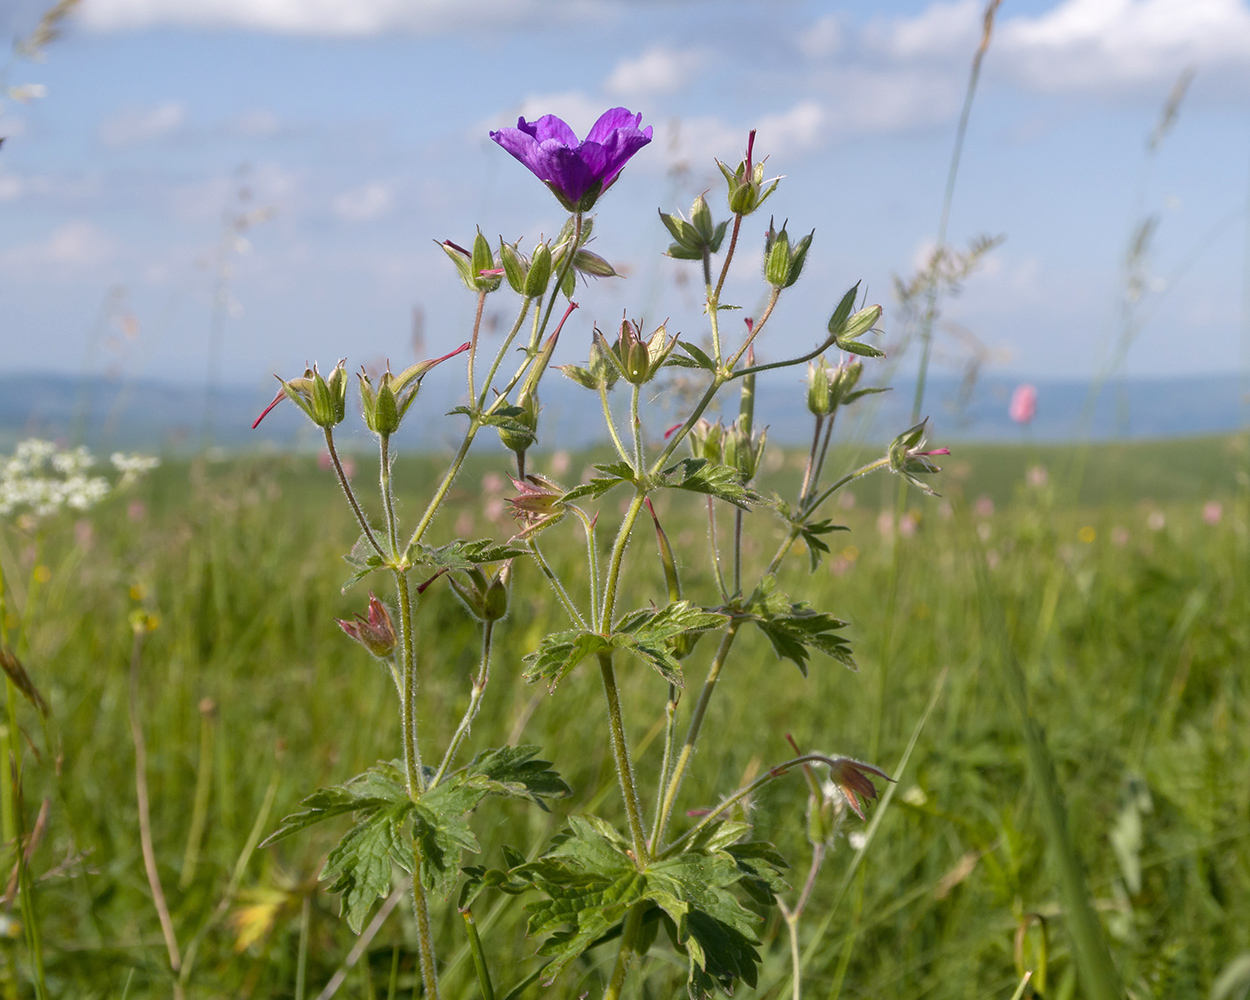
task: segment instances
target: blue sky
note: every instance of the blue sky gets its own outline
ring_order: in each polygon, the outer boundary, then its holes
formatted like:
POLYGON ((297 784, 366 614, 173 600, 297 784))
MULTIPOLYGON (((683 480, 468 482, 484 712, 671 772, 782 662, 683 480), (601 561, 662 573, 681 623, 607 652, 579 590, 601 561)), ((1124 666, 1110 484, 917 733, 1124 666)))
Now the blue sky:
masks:
MULTIPOLYGON (((841 291, 862 279, 892 332, 892 276, 910 274, 935 235, 955 124, 984 3, 653 0, 86 0, 43 61, 7 60, 6 86, 42 85, 44 97, 3 101, 0 117, 0 364, 6 370, 98 371, 203 380, 218 262, 225 261, 224 379, 242 383, 346 355, 352 363, 412 360, 413 309, 422 310, 425 353, 436 354, 464 340, 473 304, 433 241, 470 239, 474 228, 528 241, 559 229, 559 205, 486 135, 522 114, 559 113, 583 131, 602 109, 620 104, 641 112, 657 133, 599 206, 596 249, 629 274, 578 292, 582 327, 629 315, 672 319, 671 329, 701 330, 691 267, 659 256, 668 244, 654 210, 684 208, 703 189, 723 216, 723 186, 711 158, 736 159, 752 126, 783 184, 767 207, 816 237, 803 280, 784 299, 765 350, 777 356, 815 341, 841 291), (223 244, 223 216, 255 213, 240 238, 223 244)), ((967 360, 971 333, 996 368, 1036 377, 1094 372, 1117 335, 1124 252, 1134 220, 1158 214, 1127 371, 1139 374, 1228 371, 1240 364, 1246 197, 1250 159, 1250 7, 1239 0, 1005 0, 984 70, 951 216, 951 242, 997 233, 1007 238, 945 311, 939 361, 952 369, 967 360), (1152 159, 1144 144, 1177 77, 1190 66, 1196 72, 1175 124, 1152 159)), ((741 280, 730 289, 750 314, 762 296, 753 271, 767 218, 748 220, 741 280)), ((0 26, 11 38, 32 28, 44 4, 6 0, 0 26)))

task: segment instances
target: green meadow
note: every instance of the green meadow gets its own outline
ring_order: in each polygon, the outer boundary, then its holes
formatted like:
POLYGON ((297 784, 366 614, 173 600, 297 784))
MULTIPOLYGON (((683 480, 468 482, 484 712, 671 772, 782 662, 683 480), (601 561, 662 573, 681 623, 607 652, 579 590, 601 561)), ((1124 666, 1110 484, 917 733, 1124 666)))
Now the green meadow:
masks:
MULTIPOLYGON (((700 809, 792 754, 789 745, 872 761, 899 779, 891 795, 871 808, 872 834, 848 811, 799 930, 806 998, 1012 998, 1026 968, 1044 998, 1082 996, 1051 854, 1004 684, 1003 648, 987 624, 977 573, 988 579, 1056 764, 1072 828, 1120 973, 1135 998, 1206 998, 1228 963, 1250 948, 1250 517, 1247 440, 1243 437, 1094 446, 959 446, 935 481, 940 500, 910 493, 898 524, 896 478, 866 478, 832 514, 848 527, 816 570, 795 558, 783 570, 784 589, 848 620, 859 672, 814 655, 807 678, 752 632, 731 657, 707 723, 715 734, 683 789, 681 810, 700 809)), ((267 848, 256 846, 306 794, 400 754, 391 678, 334 624, 364 609, 370 587, 391 598, 382 575, 341 592, 355 529, 332 478, 311 456, 169 461, 130 491, 86 515, 0 529, 9 628, 48 715, 21 699, 23 826, 30 838, 33 913, 15 908, 13 883, 0 914, 3 997, 33 997, 25 923, 36 920, 51 997, 170 997, 175 986, 142 858, 131 707, 144 738, 152 843, 191 997, 312 998, 322 994, 357 942, 316 877, 343 824, 327 824, 267 848), (132 613, 147 613, 156 628, 136 641, 132 613)), ((595 810, 623 823, 598 676, 585 664, 552 695, 521 680, 521 659, 545 633, 566 627, 535 566, 517 564, 508 616, 497 633, 492 681, 469 747, 535 743, 574 789, 548 813, 516 801, 484 800, 475 823, 483 853, 461 863, 500 865, 507 834, 544 844, 572 814, 595 810)), ((444 745, 468 701, 478 629, 440 580, 421 599, 417 623, 429 746, 444 745)), ((418 996, 411 907, 396 906, 340 981, 338 997, 418 996)), ((505 453, 483 449, 461 476, 435 535, 507 538, 505 453)), ((790 860, 796 887, 808 871, 807 789, 798 773, 749 800, 749 821, 790 860)), ((495 977, 505 987, 536 967, 524 929, 526 899, 485 893, 473 909, 495 977)), ((704 499, 678 495, 657 504, 694 600, 713 591, 704 499)), ((620 674, 627 719, 656 721, 628 734, 639 762, 660 753, 665 682, 633 661, 620 674)), ((480 996, 455 902, 432 905, 446 997, 480 996)), ((641 526, 627 555, 625 607, 667 599, 652 533, 641 526)), ((759 930, 764 964, 755 997, 790 997, 791 954, 785 924, 776 919, 759 930)), ((685 960, 662 945, 630 985, 634 999, 684 996, 685 960)), ((524 997, 576 997, 600 983, 616 952, 608 943, 590 951, 551 987, 530 986, 524 997)), ((423 507, 438 460, 401 456, 396 468, 401 517, 423 507)), ((762 508, 745 518, 746 564, 762 567, 782 536, 781 523, 762 508)), ((761 489, 794 492, 805 455, 776 451, 761 489)), ((570 546, 546 545, 575 585, 581 540, 566 523, 570 546)), ((712 652, 709 642, 683 663, 689 687, 699 684, 712 652)), ((593 456, 575 455, 557 478, 574 483, 593 456)), ((367 483, 377 467, 357 458, 356 478, 367 483)))

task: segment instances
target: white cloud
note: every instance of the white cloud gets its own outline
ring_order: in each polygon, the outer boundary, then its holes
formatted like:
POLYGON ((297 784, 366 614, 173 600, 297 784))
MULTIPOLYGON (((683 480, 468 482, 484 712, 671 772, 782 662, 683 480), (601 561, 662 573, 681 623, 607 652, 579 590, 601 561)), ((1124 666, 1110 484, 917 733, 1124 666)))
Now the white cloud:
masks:
POLYGON ((332 201, 332 206, 336 214, 341 218, 350 222, 362 222, 376 219, 390 212, 394 205, 394 194, 392 186, 379 181, 375 181, 344 193, 332 201))
POLYGON ((0 173, 0 201, 10 201, 15 200, 20 197, 23 192, 24 188, 21 178, 12 174, 0 173))
POLYGON ((832 55, 842 47, 847 34, 844 15, 834 13, 823 17, 805 28, 795 39, 799 51, 809 58, 818 59, 832 55))
POLYGON ((109 261, 116 253, 115 243, 89 221, 77 220, 58 227, 43 241, 14 248, 0 256, 0 263, 7 269, 19 268, 26 270, 45 267, 64 268, 79 268, 90 267, 109 261))
POLYGON ((128 109, 104 121, 99 130, 100 139, 106 145, 113 148, 131 146, 163 137, 175 132, 181 128, 186 118, 186 108, 181 102, 167 101, 153 107, 128 109))
POLYGON ((1244 72, 1250 59, 1250 10, 1242 0, 1065 0, 1049 11, 1036 17, 1019 16, 1005 21, 996 43, 1014 75, 1028 86, 1047 91, 1092 91, 1168 81, 1189 64, 1204 70, 1233 68, 1244 72))
POLYGON ((376 35, 390 31, 435 32, 461 27, 505 27, 528 21, 602 18, 609 4, 599 0, 84 0, 80 20, 91 29, 102 31, 135 30, 165 25, 196 28, 230 28, 288 34, 358 37, 376 35))
POLYGON ((693 78, 705 61, 705 55, 697 50, 675 50, 661 45, 651 47, 637 57, 622 59, 616 66, 605 82, 605 90, 609 93, 632 97, 674 93, 680 90, 693 78))

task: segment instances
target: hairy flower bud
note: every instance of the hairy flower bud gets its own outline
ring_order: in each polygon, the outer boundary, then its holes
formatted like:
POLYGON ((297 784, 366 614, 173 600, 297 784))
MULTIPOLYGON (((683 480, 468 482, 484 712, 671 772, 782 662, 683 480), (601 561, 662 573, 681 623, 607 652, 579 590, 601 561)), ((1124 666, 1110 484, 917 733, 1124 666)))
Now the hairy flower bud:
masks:
POLYGON ((832 408, 830 390, 834 371, 822 355, 817 361, 809 362, 807 381, 808 385, 807 396, 807 407, 812 414, 819 417, 828 415, 832 408))
POLYGON ((744 484, 754 478, 766 444, 766 430, 757 435, 753 434, 736 420, 724 433, 722 445, 724 464, 735 468, 742 477, 744 484))
POLYGON ((390 614, 386 607, 374 594, 370 592, 367 615, 356 614, 353 621, 334 619, 344 632, 367 649, 373 655, 380 658, 388 657, 398 644, 398 638, 390 614))
POLYGON ((716 253, 721 245, 728 223, 724 221, 718 224, 713 223, 711 212, 703 195, 699 195, 691 207, 689 222, 679 212, 675 214, 659 213, 661 220, 675 240, 668 249, 668 255, 676 259, 699 260, 706 254, 716 253))
POLYGON ((775 178, 767 182, 763 181, 764 167, 762 160, 759 164, 752 164, 753 145, 756 133, 753 129, 749 134, 746 155, 735 170, 731 170, 727 165, 717 160, 717 164, 726 180, 728 186, 727 197, 730 210, 737 215, 749 215, 762 205, 765 200, 775 191, 781 178, 775 178))
POLYGON ((917 477, 921 475, 930 475, 941 471, 939 466, 932 462, 931 457, 951 454, 948 448, 924 450, 927 419, 926 418, 895 438, 888 449, 888 459, 891 470, 900 475, 908 482, 929 495, 938 495, 927 484, 917 477))
POLYGON ((498 289, 507 270, 506 263, 496 262, 489 243, 479 229, 474 239, 472 250, 467 250, 449 240, 443 241, 440 245, 456 267, 464 284, 472 292, 492 292, 498 289))
POLYGON ((725 429, 719 420, 714 424, 704 419, 700 419, 690 430, 689 439, 692 452, 695 458, 702 458, 713 464, 722 464, 722 444, 725 433, 725 429))
POLYGON ((781 289, 791 287, 800 277, 808 250, 814 235, 814 230, 791 247, 785 222, 780 232, 775 231, 772 218, 766 236, 764 260, 765 279, 776 288, 781 289))
POLYGON ((471 614, 482 622, 496 622, 506 615, 508 603, 507 585, 510 577, 510 562, 506 562, 497 574, 489 579, 481 569, 475 566, 465 571, 465 580, 449 576, 449 584, 471 614))
POLYGON ((526 276, 523 293, 528 297, 539 297, 545 294, 551 275, 553 267, 552 253, 549 245, 544 242, 537 245, 534 250, 526 276))
POLYGON ((315 364, 310 368, 306 368, 303 376, 289 381, 279 378, 281 388, 273 400, 252 425, 254 429, 283 398, 290 398, 317 426, 330 429, 343 421, 345 413, 346 375, 345 360, 341 360, 327 379, 321 376, 315 364))
POLYGON ((377 387, 364 368, 358 373, 363 416, 369 429, 380 436, 387 437, 396 432, 416 396, 423 378, 434 367, 444 361, 469 349, 470 345, 467 341, 455 350, 441 357, 417 363, 397 375, 387 370, 379 377, 377 387))

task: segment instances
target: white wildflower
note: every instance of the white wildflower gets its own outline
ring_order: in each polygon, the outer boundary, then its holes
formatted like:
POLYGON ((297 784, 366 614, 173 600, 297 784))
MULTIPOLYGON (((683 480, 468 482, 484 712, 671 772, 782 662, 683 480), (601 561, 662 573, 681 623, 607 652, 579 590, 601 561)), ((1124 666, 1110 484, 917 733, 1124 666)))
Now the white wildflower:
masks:
POLYGON ((11 457, 0 457, 0 517, 6 517, 18 511, 25 511, 36 517, 50 516, 65 508, 77 511, 87 511, 103 500, 115 489, 126 485, 158 464, 155 458, 115 454, 112 458, 113 467, 122 474, 116 484, 105 477, 86 474, 96 461, 85 446, 61 451, 51 442, 34 438, 18 443, 11 457))

